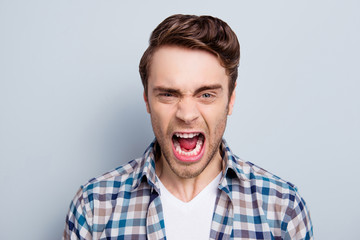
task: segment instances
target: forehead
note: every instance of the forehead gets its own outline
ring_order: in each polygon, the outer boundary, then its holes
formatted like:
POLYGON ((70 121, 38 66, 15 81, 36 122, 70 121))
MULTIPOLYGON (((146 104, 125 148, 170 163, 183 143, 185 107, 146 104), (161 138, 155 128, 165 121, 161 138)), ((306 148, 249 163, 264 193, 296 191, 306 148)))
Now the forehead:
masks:
POLYGON ((229 83, 229 78, 224 67, 220 63, 216 56, 204 50, 195 50, 174 46, 162 46, 154 53, 149 71, 150 75, 148 81, 149 88, 161 86, 162 87, 171 87, 192 90, 198 87, 209 84, 220 84, 226 89, 229 83))

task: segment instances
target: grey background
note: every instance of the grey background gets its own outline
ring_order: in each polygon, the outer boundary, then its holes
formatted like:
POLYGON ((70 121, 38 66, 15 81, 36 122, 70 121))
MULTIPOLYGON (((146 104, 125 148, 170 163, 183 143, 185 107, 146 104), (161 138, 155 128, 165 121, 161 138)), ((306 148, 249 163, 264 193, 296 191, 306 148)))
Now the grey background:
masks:
POLYGON ((311 211, 316 239, 358 239, 359 191, 359 179, 357 175, 360 163, 359 146, 360 142, 359 47, 360 5, 358 1, 227 1, 95 1, 0 0, 0 239, 59 239, 63 230, 65 216, 70 202, 79 186, 88 180, 141 155, 153 137, 149 118, 142 99, 142 87, 138 73, 138 62, 147 45, 149 34, 162 19, 175 13, 210 14, 226 20, 238 35, 241 45, 241 61, 234 113, 229 119, 225 137, 237 155, 260 166, 297 185, 311 211))

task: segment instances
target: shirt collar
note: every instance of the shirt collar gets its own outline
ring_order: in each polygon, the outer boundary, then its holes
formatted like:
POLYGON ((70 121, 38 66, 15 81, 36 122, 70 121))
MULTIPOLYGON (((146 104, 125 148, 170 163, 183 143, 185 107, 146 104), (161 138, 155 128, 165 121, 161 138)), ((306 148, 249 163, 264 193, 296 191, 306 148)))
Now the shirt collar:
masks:
MULTIPOLYGON (((134 171, 134 180, 132 186, 132 191, 139 187, 142 181, 147 181, 151 188, 156 190, 159 194, 159 183, 156 175, 155 168, 155 160, 156 152, 159 151, 158 146, 156 139, 155 138, 145 151, 139 163, 141 165, 134 171)), ((232 152, 230 148, 223 138, 220 147, 221 151, 224 165, 223 170, 223 176, 220 181, 220 185, 227 188, 228 183, 227 179, 235 175, 239 180, 248 181, 250 180, 250 166, 241 160, 235 155, 232 152)))
POLYGON ((251 170, 250 166, 234 154, 232 152, 224 138, 220 147, 222 152, 223 156, 222 155, 224 165, 223 170, 223 175, 226 177, 230 177, 228 176, 233 175, 232 172, 235 173, 236 176, 239 180, 248 181, 250 180, 250 174, 251 170))
POLYGON ((159 183, 158 183, 156 174, 155 169, 155 159, 157 146, 157 142, 155 138, 145 151, 142 157, 139 162, 140 166, 135 169, 133 178, 134 180, 132 186, 132 190, 134 190, 139 187, 142 181, 147 181, 148 185, 153 189, 155 189, 159 194, 159 183))

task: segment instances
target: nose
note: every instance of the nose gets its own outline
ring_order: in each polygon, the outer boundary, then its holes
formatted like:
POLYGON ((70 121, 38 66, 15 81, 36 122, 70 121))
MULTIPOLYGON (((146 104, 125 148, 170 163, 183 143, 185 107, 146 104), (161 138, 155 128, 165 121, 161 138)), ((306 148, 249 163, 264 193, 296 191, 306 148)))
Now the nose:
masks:
POLYGON ((182 121, 187 124, 191 124, 192 123, 198 118, 200 114, 198 109, 197 106, 196 102, 189 97, 187 98, 182 98, 177 104, 177 106, 176 117, 182 121))

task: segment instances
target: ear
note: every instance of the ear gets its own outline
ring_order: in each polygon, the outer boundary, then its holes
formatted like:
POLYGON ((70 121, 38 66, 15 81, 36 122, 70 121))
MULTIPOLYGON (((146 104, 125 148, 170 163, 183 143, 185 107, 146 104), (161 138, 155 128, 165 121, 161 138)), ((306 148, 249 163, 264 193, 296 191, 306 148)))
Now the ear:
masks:
POLYGON ((150 111, 148 99, 144 90, 143 95, 144 101, 146 105, 147 112, 150 113, 150 111))
POLYGON ((231 96, 229 101, 228 110, 228 115, 231 115, 233 110, 234 102, 235 104, 236 92, 236 87, 237 83, 235 81, 235 85, 231 96))

